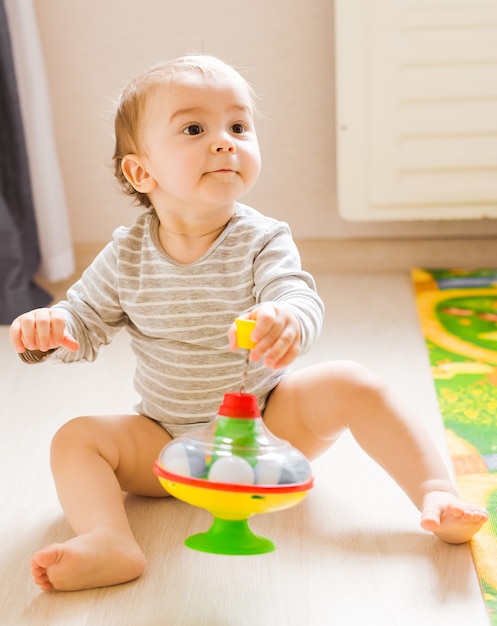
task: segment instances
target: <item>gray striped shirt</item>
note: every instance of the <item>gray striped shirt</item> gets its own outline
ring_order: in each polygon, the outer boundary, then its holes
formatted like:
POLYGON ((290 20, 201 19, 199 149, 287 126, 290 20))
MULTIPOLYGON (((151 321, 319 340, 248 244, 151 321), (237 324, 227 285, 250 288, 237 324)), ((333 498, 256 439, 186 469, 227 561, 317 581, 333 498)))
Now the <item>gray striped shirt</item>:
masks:
MULTIPOLYGON (((63 311, 70 331, 81 344, 77 353, 60 348, 47 356, 47 360, 69 362, 95 359, 101 345, 108 344, 123 326, 129 333, 136 358, 135 387, 142 398, 135 410, 160 422, 174 437, 194 425, 214 419, 224 392, 239 390, 244 365, 245 351, 230 352, 226 333, 234 319, 264 301, 283 302, 296 315, 302 331, 302 353, 309 348, 319 332, 322 323, 323 305, 316 292, 313 278, 301 269, 300 258, 287 224, 264 216, 246 205, 238 204, 236 212, 216 241, 202 257, 193 263, 182 264, 169 257, 159 244, 158 219, 153 209, 143 213, 131 227, 117 228, 112 239, 67 294, 67 299, 54 306, 63 311)), ((258 363, 250 363, 246 391, 257 395, 262 411, 269 394, 285 374, 285 370, 271 370, 258 363)))

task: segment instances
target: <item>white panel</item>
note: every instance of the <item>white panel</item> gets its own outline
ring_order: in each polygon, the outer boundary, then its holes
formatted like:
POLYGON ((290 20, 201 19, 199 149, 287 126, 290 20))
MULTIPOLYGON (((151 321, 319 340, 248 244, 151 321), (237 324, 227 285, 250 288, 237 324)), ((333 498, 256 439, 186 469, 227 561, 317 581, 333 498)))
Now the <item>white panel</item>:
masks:
POLYGON ((336 15, 338 187, 339 211, 346 220, 377 220, 470 219, 497 216, 497 1, 447 0, 335 0, 336 15))

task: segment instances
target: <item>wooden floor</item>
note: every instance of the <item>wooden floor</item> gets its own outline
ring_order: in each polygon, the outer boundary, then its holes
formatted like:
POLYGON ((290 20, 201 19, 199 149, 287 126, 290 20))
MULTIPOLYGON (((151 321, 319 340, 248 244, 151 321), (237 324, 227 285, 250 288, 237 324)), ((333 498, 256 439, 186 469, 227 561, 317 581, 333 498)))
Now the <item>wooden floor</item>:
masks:
MULTIPOLYGON (((124 334, 120 334, 93 365, 23 365, 8 344, 7 327, 0 327, 1 406, 0 455, 2 512, 0 516, 0 623, 5 625, 62 626, 269 626, 280 625, 387 626, 486 626, 488 622, 469 546, 450 547, 418 528, 418 513, 397 486, 346 436, 314 464, 316 486, 301 505, 287 511, 252 517, 252 530, 275 540, 277 551, 264 556, 228 557, 193 552, 182 545, 187 535, 208 528, 210 515, 173 499, 155 501, 128 496, 127 507, 133 528, 148 557, 148 570, 140 580, 113 588, 72 593, 40 593, 30 580, 28 561, 32 552, 48 543, 71 537, 59 507, 51 478, 48 461, 50 438, 60 425, 75 415, 129 411, 135 395, 132 390, 133 359, 124 334)), ((408 273, 351 273, 320 274, 316 278, 327 307, 326 327, 314 350, 299 361, 300 366, 332 358, 354 358, 383 374, 413 408, 446 454, 444 436, 418 322, 408 273)))

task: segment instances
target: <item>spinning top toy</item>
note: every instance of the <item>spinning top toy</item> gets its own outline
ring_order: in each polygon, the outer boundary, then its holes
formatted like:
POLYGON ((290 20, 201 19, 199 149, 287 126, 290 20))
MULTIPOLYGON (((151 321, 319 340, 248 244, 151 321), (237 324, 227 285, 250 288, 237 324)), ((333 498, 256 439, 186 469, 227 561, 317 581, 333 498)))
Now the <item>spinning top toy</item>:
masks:
POLYGON ((184 542, 189 548, 212 553, 242 555, 266 553, 275 549, 274 544, 268 539, 254 535, 247 524, 251 515, 289 508, 303 499, 313 482, 309 463, 305 457, 288 443, 273 436, 264 425, 254 395, 237 392, 225 394, 216 419, 204 427, 182 436, 166 445, 156 461, 154 470, 163 487, 172 495, 188 503, 208 510, 214 517, 214 522, 207 532, 191 536, 184 542))
MULTIPOLYGON (((273 542, 266 538, 254 535, 248 524, 249 517, 255 514, 281 510, 294 506, 304 498, 313 484, 312 472, 308 460, 287 442, 272 435, 265 426, 259 410, 256 396, 240 392, 225 393, 216 418, 208 424, 167 444, 161 452, 154 466, 154 471, 164 489, 177 498, 195 506, 208 510, 214 517, 211 528, 205 532, 188 537, 184 543, 190 548, 211 553, 238 555, 260 554, 275 550, 273 542)), ((239 348, 250 345, 238 339, 239 348)))

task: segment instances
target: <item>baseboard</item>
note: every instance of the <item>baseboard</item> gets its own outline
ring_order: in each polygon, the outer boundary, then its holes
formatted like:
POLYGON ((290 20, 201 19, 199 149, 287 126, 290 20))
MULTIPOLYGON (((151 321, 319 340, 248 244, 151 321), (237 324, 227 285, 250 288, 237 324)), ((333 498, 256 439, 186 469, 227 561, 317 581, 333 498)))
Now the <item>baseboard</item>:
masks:
POLYGON ((497 267, 497 239, 493 238, 462 239, 384 240, 297 240, 304 268, 313 273, 367 271, 373 272, 388 271, 408 271, 414 267, 441 268, 466 268, 471 269, 493 267, 497 267))
MULTIPOLYGON (((312 273, 369 271, 370 272, 393 271, 408 271, 414 267, 440 268, 444 267, 473 269, 478 268, 497 267, 497 240, 493 238, 485 238, 471 239, 380 240, 365 239, 357 240, 303 239, 296 240, 302 259, 303 267, 312 273)), ((86 242, 74 244, 76 267, 76 273, 68 279, 54 285, 57 290, 66 288, 76 280, 104 246, 107 242, 86 242)))

